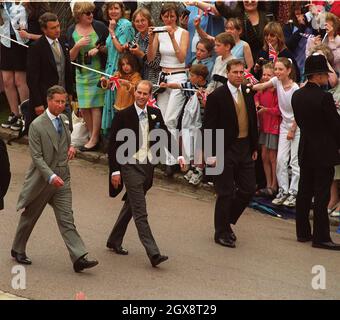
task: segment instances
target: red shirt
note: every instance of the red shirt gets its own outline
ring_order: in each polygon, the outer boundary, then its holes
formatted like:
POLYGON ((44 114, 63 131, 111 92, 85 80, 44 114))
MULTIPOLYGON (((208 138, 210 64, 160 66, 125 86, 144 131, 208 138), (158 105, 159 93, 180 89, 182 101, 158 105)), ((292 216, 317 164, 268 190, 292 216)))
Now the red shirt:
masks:
POLYGON ((281 121, 281 115, 280 110, 278 104, 278 99, 276 90, 268 89, 267 90, 258 92, 255 94, 254 98, 256 105, 261 105, 268 109, 258 114, 259 128, 260 132, 262 132, 277 135, 279 134, 279 129, 281 121))

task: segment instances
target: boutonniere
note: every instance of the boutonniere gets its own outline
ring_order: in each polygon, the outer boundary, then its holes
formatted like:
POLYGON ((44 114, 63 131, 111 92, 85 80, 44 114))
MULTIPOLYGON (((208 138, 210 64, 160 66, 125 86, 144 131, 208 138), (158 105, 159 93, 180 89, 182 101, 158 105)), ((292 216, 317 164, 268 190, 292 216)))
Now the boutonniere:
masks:
POLYGON ((247 94, 249 94, 251 90, 249 89, 251 88, 247 88, 246 91, 247 94))
POLYGON ((66 120, 63 122, 67 125, 69 125, 69 121, 67 120, 66 120))
POLYGON ((155 114, 151 114, 151 119, 154 120, 155 120, 157 116, 155 114))

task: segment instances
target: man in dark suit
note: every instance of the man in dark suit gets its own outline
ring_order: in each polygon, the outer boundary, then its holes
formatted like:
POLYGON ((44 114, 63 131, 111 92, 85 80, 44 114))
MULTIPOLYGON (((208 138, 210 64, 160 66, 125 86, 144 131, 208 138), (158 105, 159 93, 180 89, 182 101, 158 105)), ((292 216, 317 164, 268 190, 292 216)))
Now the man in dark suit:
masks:
POLYGON ((6 145, 2 139, 0 139, 0 210, 4 210, 4 198, 7 192, 9 185, 11 177, 10 166, 7 150, 6 145))
POLYGON ((115 197, 122 190, 123 180, 126 188, 126 193, 123 198, 125 202, 111 233, 107 241, 107 247, 111 249, 118 254, 127 255, 128 251, 122 247, 123 238, 129 222, 133 216, 137 228, 138 234, 153 267, 167 260, 167 256, 161 255, 153 236, 147 219, 147 215, 145 194, 151 188, 153 180, 154 164, 154 155, 150 154, 150 149, 156 143, 150 139, 150 135, 154 129, 161 129, 165 136, 166 142, 169 142, 169 133, 164 123, 160 110, 147 106, 152 90, 152 83, 143 79, 136 87, 135 96, 135 103, 126 109, 117 113, 113 121, 108 154, 109 158, 110 174, 110 196, 115 197), (130 142, 131 152, 127 163, 122 164, 124 155, 120 150, 124 141, 119 141, 119 135, 124 130, 130 130, 131 134, 126 142, 130 142), (133 138, 137 139, 135 144, 133 138))
POLYGON ((327 85, 329 70, 326 59, 323 55, 312 55, 306 59, 305 66, 305 74, 308 79, 307 84, 302 88, 296 91, 292 97, 292 105, 296 122, 301 131, 298 154, 300 170, 299 188, 296 205, 296 226, 297 240, 300 242, 307 242, 312 240, 313 247, 335 250, 340 250, 340 245, 333 243, 330 237, 330 231, 327 207, 330 197, 330 189, 334 176, 334 166, 340 163, 340 159, 338 150, 340 149, 340 117, 337 112, 336 108, 332 95, 321 88, 322 85, 327 85), (314 202, 313 233, 309 222, 309 216, 312 199, 314 195, 314 202))
MULTIPOLYGON (((44 35, 29 47, 27 59, 27 82, 29 89, 29 119, 27 119, 28 124, 32 122, 38 115, 42 114, 47 107, 46 94, 48 89, 54 85, 59 85, 65 88, 69 96, 69 100, 72 93, 73 82, 72 75, 72 69, 68 50, 63 42, 59 40, 60 34, 60 24, 56 15, 52 13, 47 12, 40 17, 39 22, 44 35)), ((71 117, 68 113, 70 125, 71 125, 71 117)))
POLYGON ((212 129, 213 133, 213 139, 212 144, 213 155, 217 154, 216 162, 211 165, 216 165, 219 161, 223 161, 223 173, 214 176, 214 183, 217 195, 215 210, 215 242, 221 245, 234 248, 235 246, 236 236, 231 228, 230 224, 235 224, 248 204, 255 190, 256 185, 255 172, 255 161, 257 157, 257 149, 258 137, 256 111, 252 93, 242 85, 244 68, 242 61, 235 59, 228 62, 227 67, 228 82, 211 93, 208 97, 206 105, 204 121, 203 125, 204 129, 212 129), (216 148, 223 148, 220 145, 216 146, 216 129, 223 129, 224 145, 224 160, 219 157, 216 148))

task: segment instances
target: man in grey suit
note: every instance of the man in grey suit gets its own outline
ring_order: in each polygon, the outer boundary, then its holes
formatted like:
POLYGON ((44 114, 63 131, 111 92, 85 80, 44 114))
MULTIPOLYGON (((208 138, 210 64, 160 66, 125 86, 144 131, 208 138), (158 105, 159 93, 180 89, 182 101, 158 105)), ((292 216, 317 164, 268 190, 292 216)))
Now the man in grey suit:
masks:
POLYGON ((95 260, 90 261, 86 258, 87 252, 84 244, 76 229, 74 223, 72 207, 72 194, 70 184, 70 174, 68 165, 68 161, 74 158, 76 151, 74 147, 70 145, 70 133, 68 127, 68 118, 62 113, 65 108, 67 94, 64 88, 56 85, 48 89, 47 94, 47 103, 48 107, 45 112, 33 121, 30 127, 29 134, 29 147, 32 159, 32 163, 26 175, 25 181, 17 205, 17 211, 24 209, 20 218, 12 248, 11 255, 18 263, 27 264, 32 264, 31 260, 27 257, 25 252, 27 242, 31 233, 45 206, 49 204, 53 207, 60 232, 68 250, 73 264, 74 271, 79 272, 86 268, 91 268, 99 263, 95 260))

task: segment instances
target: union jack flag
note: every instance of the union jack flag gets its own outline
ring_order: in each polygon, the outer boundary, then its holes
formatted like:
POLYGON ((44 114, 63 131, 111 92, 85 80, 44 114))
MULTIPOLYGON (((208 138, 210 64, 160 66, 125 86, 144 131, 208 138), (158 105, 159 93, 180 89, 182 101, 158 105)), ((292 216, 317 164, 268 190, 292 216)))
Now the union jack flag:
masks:
POLYGON ((312 34, 304 33, 299 33, 299 35, 303 37, 309 39, 307 38, 311 38, 316 37, 312 34))
POLYGON ((148 100, 147 105, 147 106, 154 107, 154 108, 158 108, 157 103, 156 105, 157 101, 155 98, 152 97, 148 100))
POLYGON ((270 58, 273 62, 277 62, 276 61, 278 57, 278 54, 274 48, 270 43, 268 43, 269 51, 269 60, 270 58))
POLYGON ((250 84, 254 85, 258 83, 259 81, 250 73, 246 71, 244 71, 244 75, 245 79, 249 80, 250 84))
POLYGON ((117 76, 112 76, 112 78, 111 76, 109 80, 112 84, 111 89, 113 92, 116 88, 119 89, 120 85, 118 79, 119 81, 119 77, 117 76))

